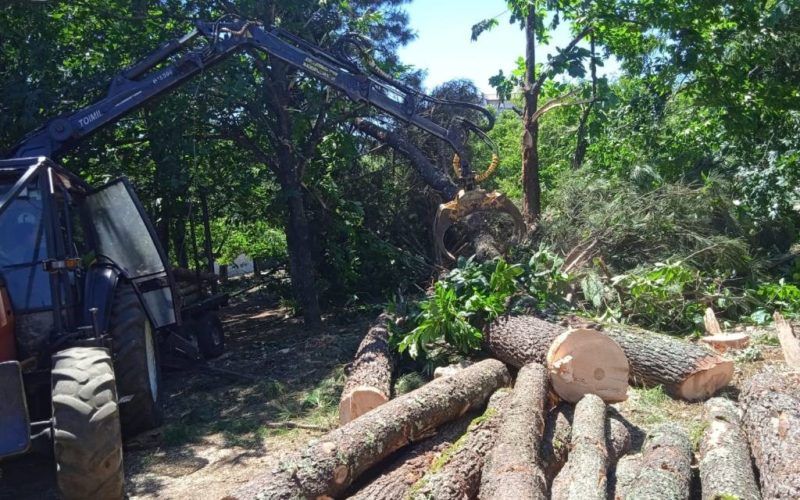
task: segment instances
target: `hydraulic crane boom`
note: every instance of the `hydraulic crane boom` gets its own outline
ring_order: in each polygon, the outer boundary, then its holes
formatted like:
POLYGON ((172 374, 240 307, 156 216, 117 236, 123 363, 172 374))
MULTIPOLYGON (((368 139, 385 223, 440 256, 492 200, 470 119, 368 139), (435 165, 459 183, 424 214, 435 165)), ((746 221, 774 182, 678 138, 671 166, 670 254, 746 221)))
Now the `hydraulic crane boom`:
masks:
POLYGON ((279 28, 266 28, 253 21, 236 20, 223 22, 197 22, 195 29, 182 37, 169 42, 114 78, 107 94, 97 101, 76 111, 53 119, 29 134, 15 146, 10 158, 60 155, 97 130, 114 123, 126 114, 140 107, 157 96, 177 87, 209 67, 246 48, 255 48, 285 62, 339 90, 353 101, 366 103, 404 122, 412 124, 449 144, 460 161, 460 177, 467 191, 474 187, 474 175, 470 167, 465 142, 471 131, 485 139, 484 131, 492 127, 494 119, 491 112, 473 103, 439 100, 424 94, 390 77, 376 68, 364 72, 346 53, 346 48, 355 49, 365 56, 366 52, 361 38, 347 35, 340 40, 337 57, 310 43, 279 28), (449 128, 424 116, 425 103, 455 106, 478 111, 486 117, 487 125, 482 127, 463 118, 449 128), (207 45, 191 50, 188 46, 198 38, 206 39, 207 45), (177 60, 155 69, 183 51, 177 60))

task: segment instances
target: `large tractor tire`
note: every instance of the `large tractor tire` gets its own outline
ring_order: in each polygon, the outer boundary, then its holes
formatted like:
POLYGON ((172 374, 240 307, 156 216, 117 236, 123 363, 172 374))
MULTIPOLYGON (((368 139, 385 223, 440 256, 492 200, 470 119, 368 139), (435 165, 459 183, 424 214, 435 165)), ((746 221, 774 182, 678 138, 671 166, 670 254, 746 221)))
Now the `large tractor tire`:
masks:
POLYGON ((141 432, 160 426, 163 418, 160 385, 160 370, 158 352, 158 344, 153 329, 136 292, 130 284, 120 283, 117 287, 112 307, 110 323, 115 371, 117 378, 117 386, 123 402, 121 406, 121 422, 124 436, 131 437, 141 432))
POLYGON ((58 485, 62 495, 66 500, 89 499, 115 500, 123 498, 124 480, 122 462, 122 443, 115 377, 111 357, 106 349, 95 347, 77 347, 60 351, 53 356, 52 383, 52 408, 54 435, 53 441, 58 485))

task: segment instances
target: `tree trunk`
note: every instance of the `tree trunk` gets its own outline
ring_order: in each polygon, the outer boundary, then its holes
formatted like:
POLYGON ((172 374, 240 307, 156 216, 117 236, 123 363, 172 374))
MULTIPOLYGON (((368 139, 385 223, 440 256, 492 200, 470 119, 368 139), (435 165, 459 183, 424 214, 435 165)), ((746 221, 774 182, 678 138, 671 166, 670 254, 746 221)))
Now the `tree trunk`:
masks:
POLYGON ((763 372, 755 376, 747 382, 740 398, 740 403, 743 410, 743 420, 755 463, 758 468, 761 486, 761 492, 764 498, 800 498, 800 372, 780 373, 763 372))
POLYGON ((671 396, 691 401, 708 398, 727 385, 733 377, 734 363, 701 346, 685 341, 643 330, 615 325, 605 327, 604 332, 617 342, 626 354, 631 368, 631 384, 652 386, 661 385, 671 396))
POLYGON ((481 482, 480 494, 482 499, 516 498, 517 499, 546 499, 546 482, 539 453, 545 424, 548 384, 548 376, 545 367, 537 363, 531 363, 522 367, 519 371, 510 403, 503 416, 496 443, 486 460, 481 482))
POLYGON ((473 499, 477 497, 481 482, 481 477, 485 458, 494 445, 503 416, 510 403, 511 391, 499 390, 492 396, 482 417, 473 421, 465 435, 438 456, 427 474, 413 486, 409 498, 416 500, 434 499, 439 500, 458 500, 473 499))
POLYGON ((588 124, 594 104, 597 98, 597 77, 595 57, 595 36, 590 36, 590 63, 591 85, 591 100, 586 104, 580 117, 577 135, 576 147, 572 163, 572 168, 576 170, 582 167, 588 146, 588 141, 587 137, 588 131, 588 124))
POLYGON ((466 416, 446 424, 438 429, 435 435, 411 446, 409 450, 401 452, 399 456, 383 471, 374 479, 351 496, 348 500, 403 500, 408 496, 413 485, 422 478, 429 469, 434 460, 449 448, 466 432, 471 420, 470 416, 466 416))
MULTIPOLYGON (((628 455, 621 457, 616 467, 614 476, 610 478, 609 482, 610 498, 617 500, 625 500, 627 492, 631 490, 641 470, 642 464, 642 457, 640 453, 635 455, 628 455)), ((651 500, 660 500, 655 498, 651 500)))
POLYGON ((339 409, 340 424, 343 425, 388 401, 391 396, 391 391, 393 360, 389 345, 388 323, 391 319, 388 314, 382 312, 368 331, 358 349, 349 375, 345 383, 340 402, 339 409))
POLYGON ((288 210, 287 231, 286 231, 292 287, 295 298, 301 307, 306 327, 314 329, 321 327, 321 316, 314 275, 314 266, 311 254, 310 231, 305 211, 301 186, 299 182, 293 183, 281 182, 282 192, 287 200, 288 210))
POLYGON ((555 500, 570 499, 577 500, 592 499, 605 500, 607 493, 607 472, 609 462, 606 435, 606 405, 602 399, 592 394, 587 394, 576 404, 571 439, 571 447, 567 464, 556 477, 553 483, 551 499, 555 500))
POLYGON ((700 444, 699 454, 701 458, 699 464, 703 500, 712 500, 733 497, 743 500, 757 500, 761 498, 753 470, 749 448, 742 424, 738 407, 735 402, 722 398, 711 398, 705 404, 707 427, 700 444))
POLYGON ((684 430, 671 424, 662 424, 651 433, 640 457, 635 465, 636 471, 628 470, 629 464, 625 461, 620 463, 617 469, 616 498, 626 499, 683 500, 689 499, 691 475, 692 445, 684 430))
POLYGON ((437 379, 414 391, 392 400, 369 413, 319 438, 298 455, 285 462, 281 467, 246 484, 233 493, 232 498, 249 499, 257 496, 274 499, 283 499, 341 495, 362 473, 408 443, 421 438, 441 424, 455 419, 483 403, 497 389, 509 383, 510 375, 503 362, 490 359, 476 364, 452 376, 437 379))
POLYGON ((565 400, 576 402, 585 393, 595 393, 610 402, 622 401, 626 398, 628 372, 627 362, 623 353, 613 340, 598 331, 586 329, 573 330, 529 316, 507 316, 497 320, 486 329, 486 344, 498 359, 519 368, 530 362, 546 363, 553 379, 553 389, 565 400))
POLYGON ((536 47, 535 29, 536 25, 536 9, 531 6, 528 10, 525 26, 526 40, 526 68, 524 90, 525 105, 523 115, 524 133, 522 143, 522 179, 524 196, 523 201, 523 214, 529 224, 539 219, 541 211, 541 190, 539 174, 538 139, 538 120, 534 119, 534 115, 537 110, 540 89, 535 86, 536 77, 535 73, 536 63, 535 51, 536 47))
MULTIPOLYGON (((685 341, 627 326, 606 325, 603 332, 621 347, 630 365, 630 380, 632 384, 653 386, 662 385, 667 392, 675 397, 691 400, 707 398, 729 383, 733 375, 733 362, 725 359, 703 347, 685 341)), ((502 317, 487 328, 486 337, 487 346, 497 358, 515 367, 520 367, 529 362, 542 362, 552 343, 566 328, 531 316, 502 317)), ((585 368, 593 364, 605 370, 606 374, 614 372, 598 359, 579 359, 575 357, 572 364, 585 368)))
MULTIPOLYGON (((567 462, 570 450, 574 405, 562 403, 552 409, 548 416, 542 446, 542 456, 545 474, 549 487, 567 462)), ((621 417, 616 413, 611 411, 606 420, 606 443, 609 470, 615 466, 618 459, 630 451, 632 444, 632 437, 626 424, 621 421, 621 417)))

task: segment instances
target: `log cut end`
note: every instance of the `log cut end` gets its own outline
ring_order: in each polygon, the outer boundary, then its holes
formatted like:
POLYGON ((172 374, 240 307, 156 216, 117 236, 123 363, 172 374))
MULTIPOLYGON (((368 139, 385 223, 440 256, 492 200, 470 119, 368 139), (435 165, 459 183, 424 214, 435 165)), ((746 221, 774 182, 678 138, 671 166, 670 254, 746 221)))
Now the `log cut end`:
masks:
POLYGON ((555 338, 547 354, 547 365, 550 371, 553 389, 564 400, 575 403, 587 394, 595 394, 608 403, 619 402, 627 399, 629 364, 624 352, 615 341, 597 330, 582 328, 566 331, 555 338))
POLYGON ((738 349, 746 347, 749 343, 750 336, 745 333, 731 333, 729 334, 722 334, 706 336, 701 338, 700 341, 709 345, 717 351, 720 352, 724 352, 730 349, 738 349))
POLYGON ((387 402, 390 399, 382 391, 370 386, 357 386, 343 396, 340 402, 339 409, 340 425, 343 425, 387 402))
POLYGON ((702 361, 697 370, 680 384, 677 391, 679 397, 691 401, 705 399, 714 395, 722 388, 728 385, 733 378, 734 370, 734 362, 714 355, 710 355, 702 361))

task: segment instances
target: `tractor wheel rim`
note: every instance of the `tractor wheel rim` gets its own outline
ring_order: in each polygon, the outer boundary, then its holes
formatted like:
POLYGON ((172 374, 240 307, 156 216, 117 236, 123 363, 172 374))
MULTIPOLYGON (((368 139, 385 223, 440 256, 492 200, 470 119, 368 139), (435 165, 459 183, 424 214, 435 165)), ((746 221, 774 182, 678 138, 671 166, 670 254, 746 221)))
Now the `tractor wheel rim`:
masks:
POLYGON ((157 401, 158 395, 157 363, 151 325, 150 325, 149 321, 145 321, 145 344, 147 368, 150 390, 153 401, 157 401))

